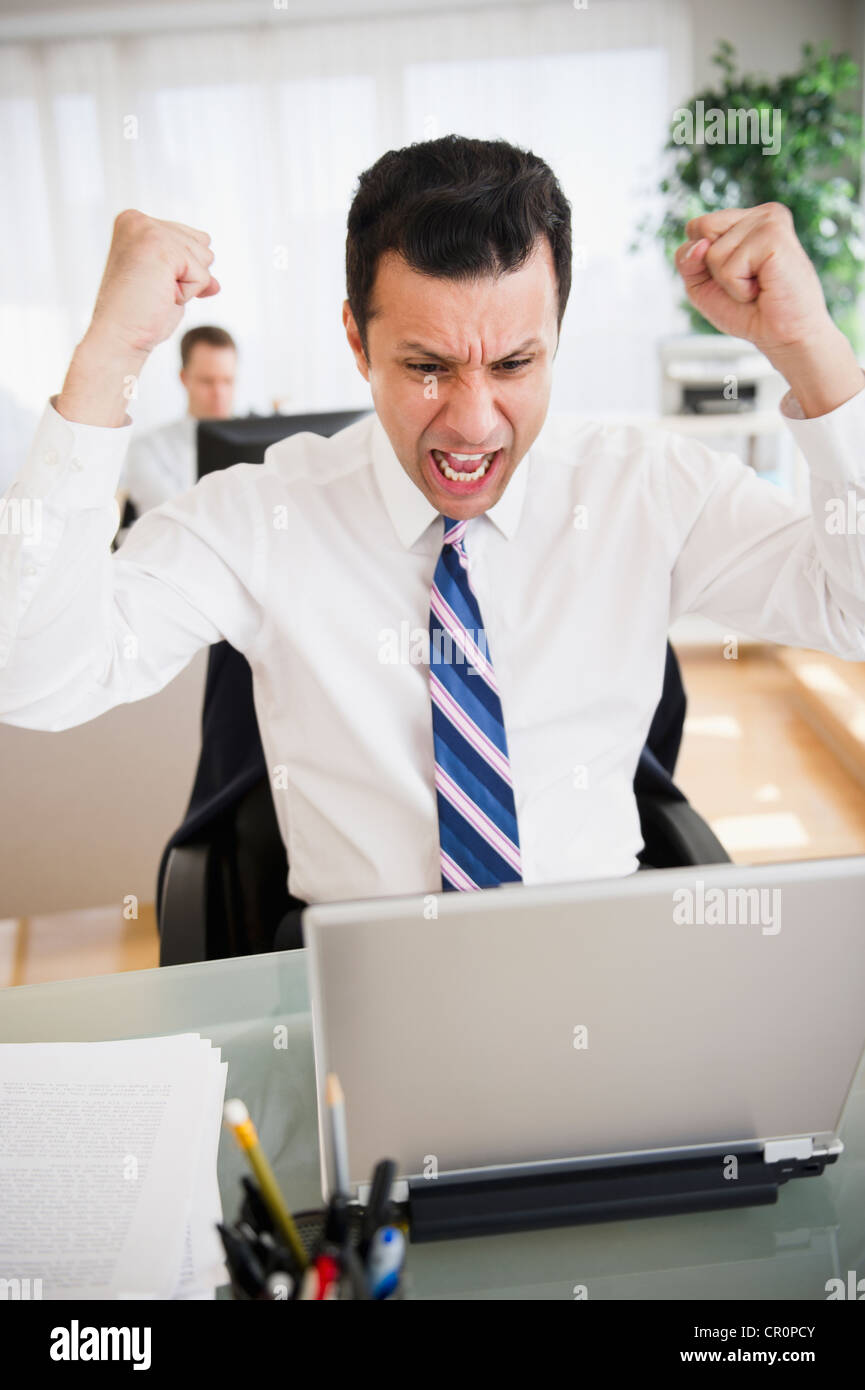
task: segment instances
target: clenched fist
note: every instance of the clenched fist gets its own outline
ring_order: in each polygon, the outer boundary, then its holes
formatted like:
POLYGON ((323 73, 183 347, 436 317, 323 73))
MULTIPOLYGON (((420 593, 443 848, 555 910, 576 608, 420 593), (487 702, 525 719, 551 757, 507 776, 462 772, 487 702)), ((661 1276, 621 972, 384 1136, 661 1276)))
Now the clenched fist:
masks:
POLYGON ((685 227, 689 240, 676 252, 676 263, 692 304, 720 331, 747 339, 767 353, 805 341, 826 326, 829 317, 818 276, 796 235, 790 210, 777 202, 746 209, 728 209, 694 218, 685 227))
POLYGON ((849 344, 831 320, 816 272, 797 237, 790 211, 778 202, 747 209, 724 209, 695 218, 686 225, 687 241, 676 251, 676 264, 692 304, 721 332, 747 339, 757 346, 786 378, 807 417, 831 411, 863 389, 863 377, 849 344))
POLYGON ((70 421, 115 427, 127 423, 126 404, 135 394, 129 386, 136 382, 151 350, 170 336, 182 319, 185 303, 193 297, 204 298, 219 293, 220 283, 209 273, 214 257, 208 233, 177 222, 156 219, 135 210, 126 210, 117 216, 108 257, 89 328, 75 352, 60 396, 53 402, 57 411, 70 421))
POLYGON ((148 352, 170 336, 182 318, 184 304, 193 297, 204 298, 217 293, 221 287, 208 270, 214 259, 209 234, 181 223, 156 219, 134 210, 126 210, 116 217, 112 240, 89 331, 137 352, 148 352))

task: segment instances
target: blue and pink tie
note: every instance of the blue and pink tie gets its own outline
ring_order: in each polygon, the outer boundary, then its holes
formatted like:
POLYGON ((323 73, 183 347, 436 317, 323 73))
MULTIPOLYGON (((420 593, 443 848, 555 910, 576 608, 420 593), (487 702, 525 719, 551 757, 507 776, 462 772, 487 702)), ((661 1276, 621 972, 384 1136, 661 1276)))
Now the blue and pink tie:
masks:
POLYGON ((471 587, 464 537, 468 522, 444 518, 444 539, 431 590, 430 637, 430 678, 442 883, 444 891, 469 891, 522 880, 518 827, 502 708, 477 599, 471 587))

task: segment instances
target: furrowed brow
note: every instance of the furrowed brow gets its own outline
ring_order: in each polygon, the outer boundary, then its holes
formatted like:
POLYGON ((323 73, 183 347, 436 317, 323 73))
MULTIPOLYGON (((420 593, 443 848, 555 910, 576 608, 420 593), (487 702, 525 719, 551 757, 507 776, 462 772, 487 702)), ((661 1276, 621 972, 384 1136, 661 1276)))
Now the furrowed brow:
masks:
MULTIPOLYGON (((397 351, 404 351, 416 353, 429 359, 452 364, 459 364, 460 359, 438 352, 419 342, 403 340, 396 344, 397 351)), ((532 338, 512 349, 497 361, 504 361, 536 348, 540 345, 538 339, 532 338)))

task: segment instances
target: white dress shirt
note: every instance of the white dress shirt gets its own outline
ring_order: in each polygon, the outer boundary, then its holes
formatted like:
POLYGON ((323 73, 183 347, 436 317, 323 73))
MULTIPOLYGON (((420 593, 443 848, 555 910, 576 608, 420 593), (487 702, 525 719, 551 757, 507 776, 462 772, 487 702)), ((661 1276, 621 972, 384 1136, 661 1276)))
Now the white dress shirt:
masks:
MULTIPOLYGON (((376 416, 366 417, 330 439, 297 434, 271 447, 263 465, 242 464, 205 476, 193 489, 143 516, 118 552, 109 551, 117 513, 112 501, 129 430, 70 424, 47 406, 27 462, 9 495, 43 499, 39 537, 3 536, 0 566, 0 720, 32 729, 62 730, 163 688, 203 645, 227 638, 252 664, 257 715, 290 867, 289 891, 308 902, 441 890, 428 670, 420 659, 444 524, 400 465, 376 416)), ((662 687, 667 627, 682 613, 695 612, 757 637, 865 660, 865 540, 826 530, 827 501, 852 498, 865 511, 865 390, 828 415, 806 421, 789 394, 781 410, 811 469, 813 516, 737 460, 680 435, 551 417, 495 507, 469 524, 465 540, 504 711, 526 883, 627 875, 642 844, 632 779, 662 687)))
POLYGON ((192 488, 197 480, 196 434, 197 419, 187 413, 182 418, 137 437, 133 436, 129 446, 119 486, 126 489, 139 515, 192 488))

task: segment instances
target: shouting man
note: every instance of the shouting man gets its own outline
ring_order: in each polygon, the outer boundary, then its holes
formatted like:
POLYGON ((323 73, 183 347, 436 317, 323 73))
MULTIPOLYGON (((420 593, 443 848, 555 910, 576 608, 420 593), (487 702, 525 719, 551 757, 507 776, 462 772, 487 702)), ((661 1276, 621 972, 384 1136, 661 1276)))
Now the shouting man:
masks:
POLYGON ((186 301, 218 293, 207 232, 128 210, 118 217, 91 324, 75 352, 61 393, 47 405, 28 460, 7 496, 41 503, 40 537, 4 536, 0 599, 0 719, 32 729, 61 730, 164 688, 202 646, 227 638, 251 663, 259 724, 295 896, 309 902, 629 874, 642 846, 633 775, 661 690, 668 625, 683 612, 700 613, 760 638, 865 660, 865 542, 825 525, 830 506, 851 496, 862 511, 865 381, 849 344, 835 326, 786 208, 775 204, 711 214, 692 221, 677 264, 692 303, 719 329, 756 343, 791 386, 781 411, 811 469, 811 509, 802 509, 739 462, 683 437, 546 420, 556 348, 571 283, 571 213, 554 175, 541 159, 503 142, 449 137, 387 153, 362 175, 348 216, 345 333, 376 410, 334 437, 294 436, 270 448, 264 464, 218 471, 147 514, 113 555, 114 493, 130 428, 123 387, 179 324, 186 301))

